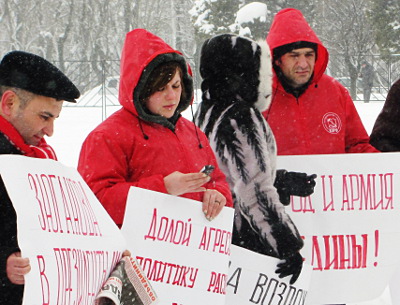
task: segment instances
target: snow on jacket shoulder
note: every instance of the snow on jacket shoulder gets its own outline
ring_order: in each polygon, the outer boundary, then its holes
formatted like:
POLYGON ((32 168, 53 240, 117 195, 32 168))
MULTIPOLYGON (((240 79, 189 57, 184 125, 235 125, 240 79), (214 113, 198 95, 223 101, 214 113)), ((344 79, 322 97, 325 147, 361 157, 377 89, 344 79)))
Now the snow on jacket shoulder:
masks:
MULTIPOLYGON (((78 170, 118 226, 122 225, 128 191, 131 186, 139 187, 160 192, 167 193, 164 183, 164 177, 176 171, 184 173, 199 172, 204 165, 211 164, 216 167, 208 183, 204 187, 218 190, 227 198, 227 206, 232 206, 232 200, 230 191, 224 175, 219 169, 213 152, 208 143, 206 136, 191 122, 182 117, 179 113, 190 105, 192 98, 192 82, 189 69, 182 55, 170 47, 158 37, 142 29, 138 29, 128 33, 122 52, 119 100, 123 108, 113 114, 90 133, 83 144, 79 160, 78 170), (186 90, 186 99, 181 101, 173 117, 169 119, 146 112, 137 100, 150 72, 162 62, 176 61, 180 63, 184 74, 182 81, 186 90)), ((185 194, 181 196, 202 202, 203 192, 185 194)))

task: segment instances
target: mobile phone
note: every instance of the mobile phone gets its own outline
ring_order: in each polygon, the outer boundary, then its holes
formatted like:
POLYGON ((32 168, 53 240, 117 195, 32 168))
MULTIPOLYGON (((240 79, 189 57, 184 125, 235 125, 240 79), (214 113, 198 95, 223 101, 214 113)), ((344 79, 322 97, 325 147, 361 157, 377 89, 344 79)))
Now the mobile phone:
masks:
POLYGON ((215 167, 212 165, 207 165, 203 167, 200 172, 203 173, 204 173, 209 176, 213 171, 215 167))

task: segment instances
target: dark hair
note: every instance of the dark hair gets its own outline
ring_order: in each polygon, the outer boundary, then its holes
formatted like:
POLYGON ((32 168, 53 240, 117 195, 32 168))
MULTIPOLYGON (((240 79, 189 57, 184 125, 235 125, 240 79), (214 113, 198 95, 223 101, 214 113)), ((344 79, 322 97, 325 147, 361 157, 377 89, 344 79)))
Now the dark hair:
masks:
POLYGON ((20 100, 20 106, 18 106, 22 109, 24 109, 28 104, 35 96, 35 94, 26 90, 18 88, 13 87, 5 86, 0 85, 0 99, 1 99, 5 91, 9 90, 14 92, 18 97, 20 100))
POLYGON ((179 63, 174 61, 161 64, 154 69, 151 73, 141 93, 140 100, 142 104, 153 94, 161 88, 168 84, 178 71, 181 79, 181 83, 182 91, 180 101, 184 100, 186 97, 186 93, 183 81, 183 72, 181 67, 179 63))
POLYGON ((277 47, 273 49, 273 61, 277 60, 283 56, 283 55, 296 49, 305 48, 312 48, 315 52, 317 57, 317 52, 318 46, 316 43, 305 41, 297 41, 292 43, 282 45, 277 47))

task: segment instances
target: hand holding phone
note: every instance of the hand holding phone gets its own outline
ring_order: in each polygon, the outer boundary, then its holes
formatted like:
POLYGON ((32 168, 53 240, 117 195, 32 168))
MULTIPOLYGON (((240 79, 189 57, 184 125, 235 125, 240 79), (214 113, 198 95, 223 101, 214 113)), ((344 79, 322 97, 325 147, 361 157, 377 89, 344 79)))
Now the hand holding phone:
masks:
POLYGON ((213 171, 215 167, 212 165, 207 165, 203 167, 200 172, 203 173, 207 174, 206 175, 210 176, 213 171))

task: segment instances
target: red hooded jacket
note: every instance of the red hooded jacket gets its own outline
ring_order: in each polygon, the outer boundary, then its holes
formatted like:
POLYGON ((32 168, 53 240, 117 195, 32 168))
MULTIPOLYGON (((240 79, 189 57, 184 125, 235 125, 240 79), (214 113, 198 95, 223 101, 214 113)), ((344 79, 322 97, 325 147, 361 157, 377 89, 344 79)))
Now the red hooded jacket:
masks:
MULTIPOLYGON (((180 112, 187 108, 192 100, 193 93, 190 71, 181 53, 173 49, 158 37, 142 29, 136 29, 127 34, 121 57, 121 65, 119 98, 122 108, 103 122, 89 134, 82 147, 79 161, 78 170, 118 226, 123 222, 128 191, 131 186, 139 187, 160 192, 167 193, 163 178, 175 171, 186 173, 199 172, 203 166, 210 164, 214 165, 215 169, 211 176, 211 180, 204 187, 211 189, 215 189, 222 193, 227 199, 227 206, 232 206, 232 200, 230 191, 224 175, 219 169, 213 152, 204 133, 191 122, 180 116, 180 112), (184 73, 183 81, 187 96, 186 100, 181 101, 173 118, 168 120, 164 117, 153 115, 144 111, 138 100, 141 90, 152 70, 161 63, 174 60, 180 62, 184 73)), ((203 193, 186 193, 182 197, 202 201, 203 193)))
POLYGON ((309 25, 300 11, 290 8, 278 12, 273 21, 267 39, 272 55, 274 49, 283 45, 299 41, 305 41, 317 44, 317 55, 312 82, 304 92, 298 97, 286 92, 275 73, 273 83, 273 95, 270 107, 263 114, 270 125, 276 138, 278 155, 324 154, 345 153, 377 152, 377 150, 369 144, 369 138, 348 92, 339 82, 324 73, 328 63, 329 56, 328 52, 309 25))

